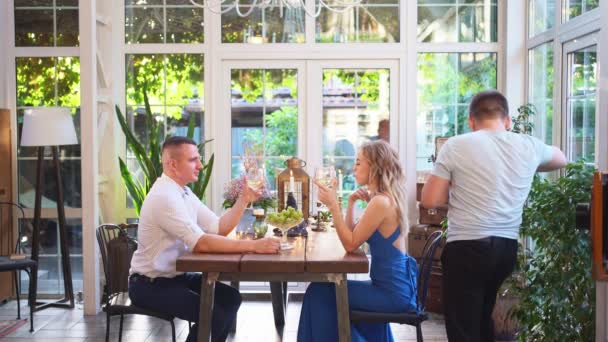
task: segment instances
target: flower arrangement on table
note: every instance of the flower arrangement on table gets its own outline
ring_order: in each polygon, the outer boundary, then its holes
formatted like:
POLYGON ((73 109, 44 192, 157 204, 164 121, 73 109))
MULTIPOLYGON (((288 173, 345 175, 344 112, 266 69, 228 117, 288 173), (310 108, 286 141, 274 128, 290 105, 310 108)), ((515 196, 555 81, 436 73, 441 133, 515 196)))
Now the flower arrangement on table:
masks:
MULTIPOLYGON (((222 205, 224 209, 231 208, 234 204, 243 190, 244 186, 246 186, 245 176, 243 175, 239 177, 231 180, 224 186, 224 191, 223 195, 224 201, 222 205)), ((270 192, 267 187, 263 187, 261 191, 262 191, 262 196, 256 201, 252 203, 252 207, 258 207, 264 209, 265 213, 269 208, 276 208, 277 202, 270 192)))

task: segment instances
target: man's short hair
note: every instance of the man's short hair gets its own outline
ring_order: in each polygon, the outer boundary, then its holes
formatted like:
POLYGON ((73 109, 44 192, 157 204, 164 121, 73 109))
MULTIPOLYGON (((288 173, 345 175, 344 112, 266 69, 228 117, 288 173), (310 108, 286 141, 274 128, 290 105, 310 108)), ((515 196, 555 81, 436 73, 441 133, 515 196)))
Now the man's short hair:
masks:
POLYGON ((469 106, 469 115, 474 119, 480 120, 489 119, 493 119, 497 117, 505 118, 509 115, 509 111, 507 99, 499 92, 495 90, 485 90, 475 95, 472 99, 469 106))
POLYGON ((162 151, 165 151, 165 149, 170 148, 176 147, 180 146, 184 144, 188 144, 196 146, 196 143, 191 139, 187 137, 181 136, 172 136, 167 138, 164 142, 162 146, 162 151))

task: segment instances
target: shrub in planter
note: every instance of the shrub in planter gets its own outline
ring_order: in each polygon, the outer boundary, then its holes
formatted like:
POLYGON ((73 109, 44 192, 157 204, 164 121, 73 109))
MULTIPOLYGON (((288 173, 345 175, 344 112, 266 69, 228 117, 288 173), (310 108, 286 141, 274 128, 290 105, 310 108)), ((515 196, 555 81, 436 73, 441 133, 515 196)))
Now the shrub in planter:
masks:
POLYGON ((594 340, 595 304, 595 285, 592 276, 590 231, 575 230, 575 204, 590 201, 593 167, 580 162, 566 166, 566 175, 555 180, 535 178, 524 213, 521 233, 531 238, 535 252, 527 254, 523 272, 525 287, 516 290, 519 300, 516 316, 521 325, 519 341, 590 341, 594 340))

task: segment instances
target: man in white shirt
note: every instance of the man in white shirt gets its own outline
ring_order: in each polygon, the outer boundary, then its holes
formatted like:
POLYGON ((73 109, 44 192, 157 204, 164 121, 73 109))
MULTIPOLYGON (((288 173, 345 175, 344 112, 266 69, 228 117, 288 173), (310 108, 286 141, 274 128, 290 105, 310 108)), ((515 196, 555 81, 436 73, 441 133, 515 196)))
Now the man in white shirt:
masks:
MULTIPOLYGON (((279 241, 272 238, 256 240, 234 240, 226 237, 238 223, 247 205, 261 196, 247 186, 232 208, 219 218, 197 198, 186 185, 197 180, 202 166, 196 144, 190 138, 175 136, 167 139, 162 146, 163 175, 157 179, 145 199, 141 209, 138 230, 138 248, 134 254, 131 262, 129 286, 129 296, 135 305, 157 311, 171 314, 181 319, 196 323, 199 319, 199 309, 201 285, 201 274, 176 272, 176 259, 188 251, 196 252, 229 253, 247 252, 260 253, 277 253, 279 249, 279 241)), ((241 302, 241 295, 236 289, 218 282, 215 286, 213 315, 212 320, 212 341, 225 341, 241 302)), ((195 341, 197 336, 197 325, 193 324, 186 341, 195 341)))
POLYGON ((511 122, 506 97, 494 90, 487 90, 474 96, 469 106, 469 124, 473 132, 450 138, 441 148, 433 171, 422 191, 422 205, 431 209, 448 202, 448 221, 447 244, 441 256, 443 271, 443 301, 447 333, 449 341, 494 341, 492 313, 498 289, 513 270, 516 262, 517 244, 524 203, 529 193, 534 175, 537 171, 550 171, 566 166, 565 155, 556 147, 547 145, 535 137, 509 132, 511 122))

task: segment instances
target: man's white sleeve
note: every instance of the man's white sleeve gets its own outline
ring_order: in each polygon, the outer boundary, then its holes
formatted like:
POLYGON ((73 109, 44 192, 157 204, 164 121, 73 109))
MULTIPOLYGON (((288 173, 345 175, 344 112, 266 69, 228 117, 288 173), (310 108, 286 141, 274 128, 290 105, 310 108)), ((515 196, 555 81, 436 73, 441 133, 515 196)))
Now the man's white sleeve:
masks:
POLYGON ((451 176, 452 166, 450 161, 451 159, 450 153, 451 147, 449 139, 442 147, 438 154, 434 167, 431 174, 447 180, 451 180, 451 176))
POLYGON ((207 233, 217 234, 219 231, 219 217, 199 200, 197 199, 199 204, 197 208, 197 222, 199 227, 200 227, 207 233))
POLYGON ((166 197, 156 196, 153 200, 162 202, 162 206, 155 206, 153 207, 160 208, 164 207, 164 211, 157 216, 158 223, 167 234, 176 239, 183 241, 190 251, 192 251, 197 242, 204 233, 195 222, 192 221, 189 216, 183 199, 172 196, 166 197))

